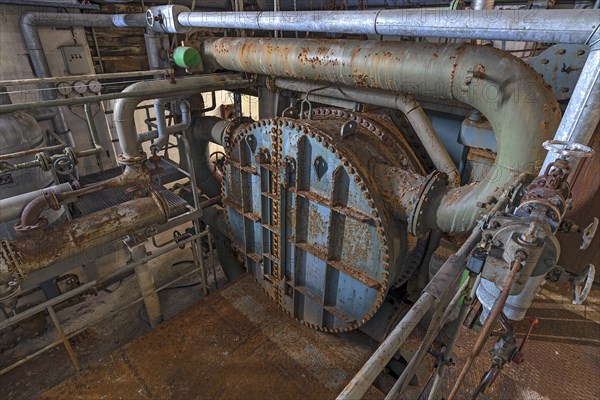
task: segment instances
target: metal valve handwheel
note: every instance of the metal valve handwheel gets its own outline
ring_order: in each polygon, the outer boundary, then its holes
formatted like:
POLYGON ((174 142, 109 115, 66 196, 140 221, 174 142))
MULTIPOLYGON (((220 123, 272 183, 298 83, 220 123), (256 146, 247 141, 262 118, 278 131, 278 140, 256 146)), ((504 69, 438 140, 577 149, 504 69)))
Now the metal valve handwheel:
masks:
POLYGON ((57 174, 62 175, 68 175, 73 173, 74 169, 74 164, 73 160, 66 156, 64 156, 59 158, 54 161, 54 168, 57 174))
POLYGON ((155 19, 153 13, 151 9, 148 9, 146 12, 146 21, 149 27, 153 27, 155 19))
POLYGON ((571 157, 582 158, 591 157, 594 152, 590 147, 583 145, 579 143, 568 141, 552 140, 548 140, 543 143, 543 147, 547 150, 565 157, 571 157))
POLYGON ((583 270, 581 274, 573 279, 574 291, 573 299, 572 303, 577 305, 581 305, 587 298, 591 290, 594 281, 595 275, 595 266, 592 264, 588 264, 588 266, 583 270))

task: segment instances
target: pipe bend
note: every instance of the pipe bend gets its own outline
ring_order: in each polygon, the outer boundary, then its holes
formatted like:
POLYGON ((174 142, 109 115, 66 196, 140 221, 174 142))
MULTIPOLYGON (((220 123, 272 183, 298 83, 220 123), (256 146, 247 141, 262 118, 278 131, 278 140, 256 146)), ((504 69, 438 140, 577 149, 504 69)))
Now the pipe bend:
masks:
POLYGON ((380 89, 414 95, 459 100, 482 112, 490 122, 497 138, 498 154, 491 170, 482 181, 476 184, 450 190, 427 210, 431 214, 427 219, 430 226, 446 232, 471 230, 484 210, 477 207, 477 203, 498 195, 523 171, 534 171, 542 164, 545 152, 541 146, 544 141, 551 138, 559 124, 561 115, 557 100, 541 78, 533 69, 511 54, 488 46, 376 41, 354 41, 307 39, 220 38, 206 40, 202 43, 201 52, 205 67, 273 76, 305 79, 380 89))

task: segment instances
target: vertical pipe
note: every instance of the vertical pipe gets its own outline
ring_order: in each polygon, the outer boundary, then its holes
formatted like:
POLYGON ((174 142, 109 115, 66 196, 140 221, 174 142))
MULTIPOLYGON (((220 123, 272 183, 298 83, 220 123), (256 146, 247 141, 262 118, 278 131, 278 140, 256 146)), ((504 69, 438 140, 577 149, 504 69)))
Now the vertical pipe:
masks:
MULTIPOLYGON (((160 300, 156 288, 152 272, 147 261, 136 265, 135 268, 135 272, 139 287, 147 313, 151 327, 154 327, 164 320, 161 309, 160 300)), ((148 255, 144 244, 142 243, 129 248, 131 255, 131 261, 134 262, 144 258, 148 255)))

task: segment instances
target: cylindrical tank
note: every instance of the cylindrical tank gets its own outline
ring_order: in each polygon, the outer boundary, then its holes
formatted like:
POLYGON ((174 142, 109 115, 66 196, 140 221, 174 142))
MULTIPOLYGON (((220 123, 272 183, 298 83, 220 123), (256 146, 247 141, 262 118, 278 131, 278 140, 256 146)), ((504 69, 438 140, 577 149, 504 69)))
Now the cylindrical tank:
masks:
MULTIPOLYGON (((223 196, 233 243, 249 271, 277 303, 296 318, 315 328, 335 332, 352 330, 367 322, 377 311, 394 282, 411 277, 415 267, 416 239, 407 233, 408 225, 398 216, 404 214, 390 194, 398 192, 398 174, 420 175, 423 171, 418 161, 401 134, 388 119, 374 114, 354 113, 338 109, 323 108, 313 110, 310 119, 286 118, 265 119, 239 128, 226 140, 226 171, 223 183, 223 196)), ((405 195, 420 197, 407 186, 405 195)))
MULTIPOLYGON (((4 155, 16 152, 27 150, 46 145, 46 138, 41 128, 35 119, 28 114, 21 112, 0 115, 0 155, 4 155)), ((11 171, 2 171, 0 178, 0 198, 6 198, 29 192, 43 188, 54 182, 50 171, 45 172, 38 168, 28 168, 26 169, 11 171)), ((5 160, 12 164, 16 164, 31 160, 34 156, 26 156, 5 160)))

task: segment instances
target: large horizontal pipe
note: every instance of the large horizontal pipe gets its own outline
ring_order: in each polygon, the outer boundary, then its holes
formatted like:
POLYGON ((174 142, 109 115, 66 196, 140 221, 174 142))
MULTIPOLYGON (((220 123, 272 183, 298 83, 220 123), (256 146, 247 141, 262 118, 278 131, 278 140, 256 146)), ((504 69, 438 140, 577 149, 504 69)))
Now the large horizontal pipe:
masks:
POLYGON ((423 109, 415 99, 410 96, 399 93, 393 93, 380 90, 359 88, 347 86, 324 87, 322 84, 284 78, 276 78, 275 85, 280 88, 297 91, 305 93, 309 92, 330 97, 396 109, 404 113, 437 169, 448 174, 450 183, 454 186, 460 186, 460 176, 457 168, 432 126, 423 109))
POLYGON ((584 43, 593 31, 600 23, 600 10, 507 10, 483 11, 451 10, 390 9, 386 10, 328 11, 268 12, 183 12, 178 15, 179 24, 185 27, 219 28, 316 32, 332 32, 356 34, 391 35, 521 41, 537 41, 547 43, 584 43))
POLYGON ((81 253, 98 246, 122 238, 128 234, 155 224, 167 222, 168 216, 168 206, 166 200, 159 194, 152 192, 150 197, 138 198, 66 223, 49 227, 36 234, 26 236, 18 239, 2 241, 3 251, 0 256, 0 265, 8 267, 8 271, 4 269, 0 270, 0 285, 16 279, 13 275, 17 270, 21 279, 32 272, 46 267, 56 262, 81 253))
POLYGON ((476 204, 498 195, 523 171, 537 172, 545 156, 542 142, 553 137, 560 120, 560 111, 557 101, 542 79, 528 66, 511 54, 486 46, 464 45, 444 45, 401 42, 367 41, 227 38, 205 40, 200 47, 205 67, 281 77, 297 78, 385 90, 402 93, 461 101, 482 112, 490 122, 497 137, 498 154, 490 172, 480 183, 450 190, 437 208, 437 215, 431 215, 428 226, 445 231, 466 231, 472 229, 484 210, 476 204))

